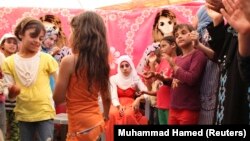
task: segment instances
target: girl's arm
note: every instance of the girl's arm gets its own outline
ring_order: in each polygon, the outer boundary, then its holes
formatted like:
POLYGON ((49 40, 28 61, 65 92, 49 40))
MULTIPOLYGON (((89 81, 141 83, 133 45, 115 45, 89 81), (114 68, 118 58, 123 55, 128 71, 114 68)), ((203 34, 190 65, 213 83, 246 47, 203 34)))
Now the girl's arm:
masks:
POLYGON ((14 78, 10 75, 6 73, 5 72, 3 79, 4 79, 4 83, 8 86, 8 92, 6 96, 7 96, 10 101, 14 101, 16 100, 16 96, 21 93, 19 92, 21 91, 19 86, 16 85, 15 82, 14 78))
POLYGON ((58 75, 58 71, 52 73, 51 74, 55 81, 56 82, 58 75))
POLYGON ((103 116, 105 121, 109 119, 109 114, 111 102, 110 95, 110 93, 102 93, 101 95, 103 107, 103 116))
MULTIPOLYGON (((147 94, 143 94, 139 96, 138 96, 133 103, 132 106, 134 109, 138 109, 141 101, 146 100, 144 101, 149 101, 149 96, 147 94)), ((141 79, 138 78, 137 86, 140 92, 138 93, 143 92, 149 91, 148 90, 146 86, 141 79)))
POLYGON ((192 39, 194 44, 194 48, 201 50, 210 60, 214 58, 214 51, 211 49, 202 44, 199 40, 199 33, 196 31, 192 31, 190 34, 191 39, 192 39))
POLYGON ((206 46, 199 42, 197 46, 195 47, 200 50, 211 60, 214 58, 214 51, 211 49, 207 47, 206 46))
POLYGON ((154 91, 141 91, 139 95, 145 94, 155 96, 156 94, 156 92, 154 91))
POLYGON ((225 23, 222 14, 213 10, 207 6, 207 14, 209 15, 213 22, 211 23, 206 27, 208 31, 211 38, 212 39, 208 41, 209 44, 211 49, 215 52, 214 53, 212 61, 217 62, 217 61, 219 58, 222 51, 227 34, 226 28, 227 30, 228 25, 225 25, 225 23))
POLYGON ((241 6, 245 6, 246 9, 248 4, 249 6, 250 4, 250 2, 248 1, 238 1, 238 3, 235 1, 231 1, 231 3, 230 3, 227 1, 223 1, 224 7, 225 5, 225 10, 221 8, 221 12, 230 25, 238 32, 238 44, 239 42, 238 49, 238 55, 237 53, 238 61, 239 71, 242 79, 247 83, 249 84, 250 82, 250 72, 249 74, 250 68, 250 26, 249 13, 246 11, 243 10, 245 9, 241 6))
POLYGON ((183 83, 188 84, 186 85, 192 86, 196 85, 200 79, 201 76, 202 78, 202 73, 205 67, 207 61, 207 57, 200 51, 195 51, 197 52, 194 52, 191 60, 190 61, 190 67, 187 69, 181 68, 183 67, 177 66, 174 62, 170 63, 172 68, 173 68, 174 72, 174 78, 177 79, 183 83))
MULTIPOLYGON (((63 58, 61 63, 60 64, 59 73, 57 79, 55 79, 56 81, 56 83, 53 98, 55 102, 55 104, 59 104, 64 102, 65 101, 65 97, 69 82, 70 78, 70 76, 74 70, 74 63, 71 62, 74 62, 74 57, 75 56, 71 55, 63 58)), ((52 75, 56 77, 56 74, 52 75)))

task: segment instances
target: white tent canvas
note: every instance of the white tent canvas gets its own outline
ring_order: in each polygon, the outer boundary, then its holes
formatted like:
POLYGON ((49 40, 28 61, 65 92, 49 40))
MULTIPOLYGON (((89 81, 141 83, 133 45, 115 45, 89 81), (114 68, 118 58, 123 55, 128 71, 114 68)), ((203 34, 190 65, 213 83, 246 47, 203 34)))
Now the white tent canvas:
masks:
POLYGON ((78 9, 87 9, 85 10, 100 8, 100 7, 104 7, 116 5, 132 3, 135 4, 147 3, 148 4, 149 2, 154 4, 160 3, 164 4, 169 3, 184 3, 189 1, 195 1, 204 2, 204 0, 170 0, 166 1, 162 0, 146 0, 148 1, 140 0, 1 0, 0 3, 0 7, 28 7, 51 8, 59 8, 78 9))
POLYGON ((0 7, 33 7, 52 8, 61 8, 78 9, 94 9, 100 7, 113 5, 123 3, 129 2, 132 0, 1 0, 0 3, 0 7))

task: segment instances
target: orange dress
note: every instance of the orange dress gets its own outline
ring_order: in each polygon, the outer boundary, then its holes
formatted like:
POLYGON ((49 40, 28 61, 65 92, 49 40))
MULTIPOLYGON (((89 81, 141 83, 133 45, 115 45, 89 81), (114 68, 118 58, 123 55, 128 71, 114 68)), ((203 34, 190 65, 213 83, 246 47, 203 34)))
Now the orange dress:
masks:
POLYGON ((135 111, 132 106, 133 101, 134 103, 135 95, 135 91, 133 88, 129 88, 125 90, 120 89, 122 88, 117 87, 117 92, 119 99, 120 104, 125 107, 124 115, 120 115, 119 111, 115 106, 111 105, 109 115, 109 119, 106 123, 106 134, 105 132, 106 137, 106 141, 113 141, 114 139, 114 125, 144 125, 148 124, 148 119, 139 111, 135 111))
POLYGON ((68 117, 68 128, 67 141, 96 141, 97 139, 104 130, 104 122, 103 117, 98 104, 98 91, 94 90, 94 92, 90 93, 85 89, 87 89, 87 85, 86 81, 82 80, 77 80, 76 75, 74 74, 73 73, 70 79, 69 85, 66 96, 66 102, 68 117))

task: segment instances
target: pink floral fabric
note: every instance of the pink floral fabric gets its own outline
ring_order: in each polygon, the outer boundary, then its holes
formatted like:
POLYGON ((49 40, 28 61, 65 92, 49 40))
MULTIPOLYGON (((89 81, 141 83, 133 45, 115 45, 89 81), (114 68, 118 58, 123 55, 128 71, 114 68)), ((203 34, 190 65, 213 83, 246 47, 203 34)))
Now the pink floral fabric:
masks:
MULTIPOLYGON (((187 4, 177 5, 172 5, 166 6, 159 8, 148 8, 129 10, 125 11, 109 10, 96 10, 103 18, 105 22, 107 29, 108 41, 110 49, 110 60, 111 74, 116 74, 116 59, 120 56, 126 54, 132 57, 134 62, 135 66, 137 66, 145 50, 148 46, 152 44, 152 30, 154 19, 156 14, 163 9, 169 9, 173 11, 176 15, 179 23, 190 23, 194 17, 196 12, 202 3, 196 3, 192 2, 187 4)), ((62 20, 62 24, 63 30, 68 37, 70 30, 69 23, 73 16, 84 11, 81 9, 62 9, 54 8, 56 9, 44 8, 16 8, 0 7, 0 37, 5 33, 12 32, 19 21, 23 18, 29 16, 35 17, 39 17, 49 13, 56 15, 62 20)))

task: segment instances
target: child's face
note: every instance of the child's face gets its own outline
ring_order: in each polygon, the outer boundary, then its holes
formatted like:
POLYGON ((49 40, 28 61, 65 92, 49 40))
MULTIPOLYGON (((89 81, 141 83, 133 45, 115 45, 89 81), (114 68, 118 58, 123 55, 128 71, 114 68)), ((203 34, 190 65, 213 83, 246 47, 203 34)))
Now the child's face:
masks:
POLYGON ((41 44, 43 40, 45 34, 43 30, 41 30, 41 31, 37 36, 33 35, 35 34, 35 28, 30 28, 32 29, 27 29, 22 37, 22 47, 25 51, 32 52, 38 52, 40 49, 41 44))
POLYGON ((43 44, 45 48, 51 48, 56 44, 57 40, 57 35, 53 34, 55 35, 52 35, 43 41, 43 44))
POLYGON ((9 54, 11 54, 16 53, 17 49, 17 40, 13 38, 9 38, 5 39, 5 41, 2 48, 3 48, 3 50, 9 54))
POLYGON ((176 39, 176 43, 180 48, 184 48, 191 45, 192 43, 192 41, 190 35, 191 32, 189 31, 187 27, 183 27, 178 29, 177 30, 174 34, 174 35, 176 39))
POLYGON ((160 48, 161 54, 166 54, 171 55, 173 50, 173 46, 170 45, 167 41, 163 40, 162 40, 160 44, 160 48))

